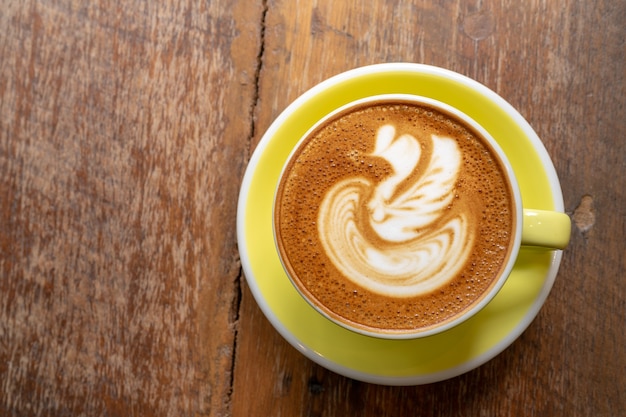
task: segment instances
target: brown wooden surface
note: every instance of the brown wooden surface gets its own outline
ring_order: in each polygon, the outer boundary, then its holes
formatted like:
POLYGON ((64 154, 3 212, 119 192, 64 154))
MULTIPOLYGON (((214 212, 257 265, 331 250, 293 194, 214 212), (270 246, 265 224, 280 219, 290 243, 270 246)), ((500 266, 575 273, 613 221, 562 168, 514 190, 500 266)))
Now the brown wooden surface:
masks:
POLYGON ((624 256, 626 252, 626 1, 477 1, 373 0, 368 2, 260 0, 220 1, 0 0, 0 415, 17 416, 407 416, 609 416, 626 415, 626 288, 624 256), (235 213, 241 178, 252 151, 273 119, 297 96, 323 79, 356 66, 389 61, 421 62, 446 67, 477 79, 499 93, 524 115, 542 139, 561 179, 566 209, 574 221, 573 234, 552 293, 535 321, 509 349, 478 369, 445 382, 415 387, 381 387, 341 377, 309 361, 280 337, 259 310, 241 273, 235 233, 235 213))

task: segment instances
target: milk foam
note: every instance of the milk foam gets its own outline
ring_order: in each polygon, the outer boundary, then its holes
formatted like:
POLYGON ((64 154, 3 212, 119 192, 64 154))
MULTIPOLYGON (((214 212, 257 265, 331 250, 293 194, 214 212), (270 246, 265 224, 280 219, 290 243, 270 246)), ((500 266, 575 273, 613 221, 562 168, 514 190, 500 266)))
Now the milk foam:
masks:
POLYGON ((455 140, 432 134, 432 155, 423 172, 414 172, 422 157, 422 147, 415 137, 406 133, 397 136, 394 125, 384 125, 378 130, 375 149, 371 156, 385 159, 393 169, 393 173, 378 184, 360 176, 346 179, 334 185, 325 196, 318 214, 318 231, 325 251, 333 263, 347 278, 373 292, 393 297, 411 297, 429 292, 451 280, 468 259, 474 238, 463 214, 448 216, 447 209, 454 198, 454 189, 461 167, 461 152, 455 140), (371 228, 379 239, 372 239, 365 227, 371 228))

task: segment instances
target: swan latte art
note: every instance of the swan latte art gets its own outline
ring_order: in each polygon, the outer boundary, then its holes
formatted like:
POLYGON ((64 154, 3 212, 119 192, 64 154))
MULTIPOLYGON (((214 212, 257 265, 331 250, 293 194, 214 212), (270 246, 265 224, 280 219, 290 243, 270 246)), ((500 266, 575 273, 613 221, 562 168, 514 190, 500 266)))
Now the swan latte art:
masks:
POLYGON ((293 283, 312 305, 330 317, 353 328, 376 333, 407 333, 439 326, 456 318, 484 297, 496 282, 510 255, 515 226, 515 203, 505 170, 487 141, 462 120, 437 108, 424 104, 393 99, 362 103, 332 116, 307 135, 287 163, 277 190, 274 212, 274 225, 277 244, 282 261, 293 283))

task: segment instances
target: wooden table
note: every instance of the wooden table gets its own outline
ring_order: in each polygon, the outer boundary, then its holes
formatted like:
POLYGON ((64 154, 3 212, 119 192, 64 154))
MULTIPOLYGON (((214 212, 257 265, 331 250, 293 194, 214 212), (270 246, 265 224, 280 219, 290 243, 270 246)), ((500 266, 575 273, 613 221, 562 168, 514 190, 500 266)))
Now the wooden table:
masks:
POLYGON ((622 0, 574 1, 423 1, 376 0, 368 1, 156 1, 0 0, 0 414, 11 416, 405 416, 609 416, 626 415, 626 286, 625 276, 626 234, 626 3, 622 0), (538 317, 514 344, 485 365, 448 381, 413 387, 384 387, 352 380, 325 370, 296 351, 271 326, 254 301, 241 269, 235 230, 238 192, 249 157, 273 119, 296 97, 323 79, 357 66, 390 61, 420 62, 452 69, 486 84, 517 108, 542 138, 561 180, 566 210, 573 218, 573 233, 553 289, 538 317))

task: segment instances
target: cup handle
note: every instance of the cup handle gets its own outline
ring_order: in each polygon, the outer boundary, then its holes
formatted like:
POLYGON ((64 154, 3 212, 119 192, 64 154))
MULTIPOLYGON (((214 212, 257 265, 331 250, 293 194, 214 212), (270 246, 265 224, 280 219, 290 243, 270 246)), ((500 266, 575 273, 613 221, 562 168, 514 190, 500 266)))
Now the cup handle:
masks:
POLYGON ((561 212, 530 209, 523 209, 522 245, 542 247, 552 249, 563 249, 569 244, 571 229, 571 218, 566 214, 561 212))

